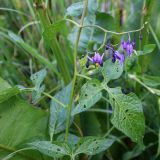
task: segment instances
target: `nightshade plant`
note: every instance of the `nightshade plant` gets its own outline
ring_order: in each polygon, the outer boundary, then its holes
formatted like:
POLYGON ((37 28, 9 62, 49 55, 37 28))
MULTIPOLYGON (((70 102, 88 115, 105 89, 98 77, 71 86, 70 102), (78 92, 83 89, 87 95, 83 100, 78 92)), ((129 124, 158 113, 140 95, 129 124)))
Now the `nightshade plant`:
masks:
MULTIPOLYGON (((146 66, 142 65, 148 54, 153 52, 155 48, 155 44, 149 44, 142 40, 142 35, 149 28, 159 48, 160 45, 146 17, 140 28, 123 32, 119 29, 115 27, 114 19, 109 13, 101 12, 98 6, 101 3, 96 0, 85 0, 71 4, 61 16, 65 17, 58 20, 54 17, 56 13, 51 13, 51 8, 54 6, 50 0, 46 1, 39 0, 31 1, 27 0, 26 2, 31 13, 35 21, 29 23, 21 28, 18 34, 6 29, 0 29, 0 33, 3 43, 11 43, 15 44, 14 52, 23 57, 24 65, 27 60, 27 69, 23 71, 30 79, 23 83, 14 75, 9 71, 9 81, 14 85, 13 87, 4 80, 8 75, 4 73, 0 79, 0 158, 3 160, 13 159, 17 160, 21 159, 28 160, 48 160, 52 159, 57 160, 89 160, 118 159, 128 160, 141 155, 157 143, 149 142, 144 140, 145 133, 154 133, 157 137, 157 132, 145 123, 144 106, 144 100, 149 94, 160 97, 160 90, 156 87, 160 85, 160 81, 159 77, 146 75, 146 66), (36 43, 27 44, 27 39, 32 37, 31 33, 27 32, 27 37, 23 36, 27 27, 37 24, 34 37, 38 33, 39 43, 39 49, 35 50, 36 43), (120 153, 115 154, 116 147, 122 148, 123 155, 116 157, 120 153), (21 55, 21 50, 29 56, 29 65, 28 60, 21 55), (140 35, 137 39, 133 40, 131 36, 140 35), (45 54, 40 54, 41 50, 45 54)), ((22 12, 12 9, 1 8, 1 10, 14 12, 27 16, 22 12)), ((160 143, 156 152, 152 158, 155 159, 159 157, 160 151, 160 143)), ((13 58, 8 61, 13 65, 19 66, 18 61, 13 58)), ((2 63, 8 59, 8 54, 2 58, 2 63)), ((56 2, 61 5, 59 7, 64 3, 62 2, 56 2)), ((18 68, 14 71, 17 73, 18 68)), ((147 39, 145 35, 143 39, 147 39)), ((121 22, 123 17, 120 17, 121 22)))

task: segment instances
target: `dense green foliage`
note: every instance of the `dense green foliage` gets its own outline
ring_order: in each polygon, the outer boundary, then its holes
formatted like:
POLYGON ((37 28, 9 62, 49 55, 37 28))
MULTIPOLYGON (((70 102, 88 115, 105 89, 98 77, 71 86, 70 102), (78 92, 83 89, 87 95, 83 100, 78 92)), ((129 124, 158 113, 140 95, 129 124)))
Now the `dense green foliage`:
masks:
POLYGON ((5 160, 71 160, 128 160, 132 159, 141 160, 160 160, 160 155, 160 67, 159 63, 160 55, 160 0, 137 0, 133 1, 125 0, 36 0, 1 0, 0 5, 0 159, 5 160))

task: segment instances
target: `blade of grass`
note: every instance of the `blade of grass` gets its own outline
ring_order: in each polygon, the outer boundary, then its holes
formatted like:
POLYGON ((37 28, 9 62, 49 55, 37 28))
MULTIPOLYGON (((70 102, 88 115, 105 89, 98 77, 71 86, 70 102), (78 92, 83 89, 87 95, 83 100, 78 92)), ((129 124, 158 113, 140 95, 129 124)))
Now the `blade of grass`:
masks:
POLYGON ((23 15, 27 17, 29 17, 28 14, 25 13, 18 10, 13 9, 9 8, 0 7, 0 10, 3 11, 15 12, 15 13, 23 15))
MULTIPOLYGON (((61 74, 62 74, 63 79, 66 85, 67 84, 70 82, 71 78, 67 64, 65 58, 64 54, 63 54, 59 44, 56 37, 54 37, 51 43, 50 47, 56 58, 58 66, 59 66, 61 74)), ((40 0, 38 2, 37 0, 36 7, 39 19, 41 23, 43 30, 45 30, 51 23, 49 18, 47 14, 47 9, 44 4, 42 4, 41 5, 40 0)))
POLYGON ((33 25, 39 24, 41 22, 37 21, 32 21, 26 24, 27 25, 22 26, 18 33, 19 34, 25 29, 30 26, 33 25))
POLYGON ((56 69, 54 65, 45 58, 38 53, 38 51, 26 43, 19 37, 13 33, 11 32, 8 33, 11 35, 8 35, 2 32, 0 32, 1 37, 2 36, 8 40, 14 43, 18 46, 26 51, 26 53, 30 54, 32 56, 37 59, 37 60, 48 68, 52 71, 59 77, 61 77, 59 73, 56 69))
POLYGON ((151 25, 149 23, 149 29, 156 43, 159 50, 160 52, 160 43, 151 25))

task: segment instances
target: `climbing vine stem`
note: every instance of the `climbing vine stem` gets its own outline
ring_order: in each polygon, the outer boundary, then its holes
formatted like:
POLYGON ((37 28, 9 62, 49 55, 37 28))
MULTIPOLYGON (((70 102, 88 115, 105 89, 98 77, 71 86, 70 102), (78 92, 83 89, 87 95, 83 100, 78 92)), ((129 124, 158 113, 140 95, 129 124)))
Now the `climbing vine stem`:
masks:
MULTIPOLYGON (((77 74, 77 66, 76 62, 77 52, 79 42, 81 33, 83 26, 84 18, 86 14, 87 10, 88 2, 88 0, 84 0, 84 7, 83 12, 81 17, 80 26, 78 23, 78 30, 75 44, 74 49, 74 55, 73 53, 74 59, 74 71, 72 83, 72 87, 70 95, 70 101, 68 107, 67 115, 66 128, 65 137, 65 141, 68 141, 69 129, 70 126, 71 112, 73 99, 75 86, 77 74)), ((74 22, 75 25, 77 23, 71 20, 70 22, 74 22)))
POLYGON ((66 19, 68 18, 64 19, 65 20, 75 25, 80 28, 88 28, 92 27, 97 28, 101 30, 105 33, 109 33, 117 35, 121 35, 125 34, 138 32, 144 29, 145 27, 148 23, 149 22, 146 22, 138 29, 128 31, 122 32, 117 32, 108 30, 100 26, 95 24, 89 25, 84 25, 82 26, 76 22, 70 19, 66 19))

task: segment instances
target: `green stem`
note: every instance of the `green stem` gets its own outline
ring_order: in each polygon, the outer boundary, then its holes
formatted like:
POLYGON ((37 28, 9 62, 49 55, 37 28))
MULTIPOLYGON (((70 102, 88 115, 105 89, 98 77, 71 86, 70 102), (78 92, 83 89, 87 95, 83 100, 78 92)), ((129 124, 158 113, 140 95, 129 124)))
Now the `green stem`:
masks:
POLYGON ((104 47, 106 43, 107 35, 106 31, 104 37, 104 39, 102 45, 97 49, 98 51, 104 47))
POLYGON ((32 148, 24 148, 17 150, 9 154, 1 160, 8 160, 12 158, 14 156, 16 155, 14 154, 20 153, 18 152, 34 149, 32 148))
POLYGON ((27 25, 22 26, 18 32, 18 35, 20 35, 22 31, 24 31, 27 27, 41 23, 38 21, 32 21, 26 24, 27 25))
POLYGON ((106 101, 108 103, 110 103, 109 99, 105 98, 107 97, 102 96, 102 99, 106 101))
POLYGON ((78 73, 76 75, 79 77, 85 78, 85 79, 89 80, 93 79, 89 77, 78 73))
POLYGON ((104 28, 97 25, 86 25, 82 27, 84 28, 89 27, 93 27, 98 28, 104 32, 106 33, 110 33, 118 35, 128 34, 129 33, 138 32, 142 30, 145 26, 145 25, 149 23, 147 22, 145 22, 141 28, 134 30, 123 32, 116 32, 104 29, 104 28))
POLYGON ((144 87, 150 92, 153 94, 157 94, 156 93, 154 90, 154 89, 151 88, 146 85, 137 78, 136 75, 129 74, 129 76, 128 74, 129 78, 134 80, 140 84, 144 87))
POLYGON ((157 45, 159 50, 160 50, 160 43, 151 25, 149 23, 149 29, 157 45))
POLYGON ((108 137, 110 134, 115 128, 116 127, 112 126, 103 137, 108 137))
POLYGON ((67 106, 65 105, 59 101, 59 100, 53 97, 49 94, 45 92, 42 92, 42 94, 43 94, 49 98, 53 101, 57 103, 63 107, 65 108, 67 106))
POLYGON ((75 85, 76 81, 77 71, 77 62, 76 64, 77 51, 80 38, 81 33, 83 26, 84 18, 86 14, 88 4, 88 0, 85 0, 84 3, 84 8, 81 19, 80 26, 78 29, 76 40, 74 48, 74 72, 72 84, 72 88, 70 96, 70 102, 68 106, 67 117, 66 126, 65 141, 68 141, 69 130, 70 124, 71 113, 73 98, 75 85))
MULTIPOLYGON (((17 150, 14 148, 10 148, 6 146, 4 146, 0 144, 0 149, 10 152, 14 152, 10 154, 16 153, 20 155, 21 156, 25 157, 26 158, 30 158, 28 159, 35 160, 33 158, 23 153, 19 152, 20 151, 29 149, 29 148, 25 148, 18 150, 17 150)), ((2 158, 5 159, 6 159, 6 157, 2 158)), ((7 155, 7 158, 9 155, 11 154, 7 155)), ((31 149, 32 148, 30 148, 30 149, 31 149)))
POLYGON ((104 114, 108 113, 106 114, 112 114, 113 112, 109 110, 105 109, 89 109, 84 112, 93 112, 106 113, 104 114))
POLYGON ((71 156, 71 160, 75 160, 75 156, 71 156))
POLYGON ((70 22, 78 27, 80 27, 80 25, 76 22, 70 19, 66 19, 68 18, 64 19, 65 20, 69 22, 70 22))
MULTIPOLYGON (((60 89, 60 85, 57 86, 48 92, 48 94, 50 94, 56 91, 56 90, 60 89)), ((38 103, 47 97, 48 96, 44 95, 39 99, 38 100, 36 103, 38 103)))
MULTIPOLYGON (((65 105, 57 99, 49 94, 45 92, 42 92, 42 94, 46 96, 52 100, 53 101, 57 103, 63 107, 65 108, 67 106, 65 105)), ((30 92, 35 91, 35 88, 25 88, 21 90, 22 92, 25 91, 29 91, 30 92)))
POLYGON ((149 24, 147 23, 149 22, 145 22, 139 29, 122 32, 119 32, 111 31, 99 26, 94 24, 90 25, 86 25, 82 26, 80 25, 76 22, 70 19, 63 19, 70 22, 80 28, 83 27, 81 28, 93 27, 97 28, 101 30, 106 33, 110 33, 118 35, 128 34, 129 33, 138 32, 145 28, 145 25, 149 24))

